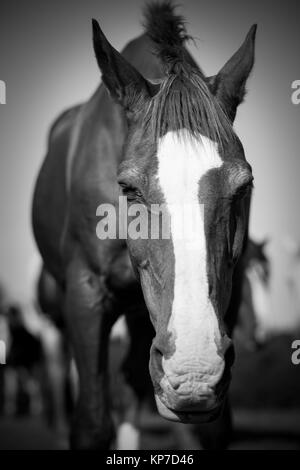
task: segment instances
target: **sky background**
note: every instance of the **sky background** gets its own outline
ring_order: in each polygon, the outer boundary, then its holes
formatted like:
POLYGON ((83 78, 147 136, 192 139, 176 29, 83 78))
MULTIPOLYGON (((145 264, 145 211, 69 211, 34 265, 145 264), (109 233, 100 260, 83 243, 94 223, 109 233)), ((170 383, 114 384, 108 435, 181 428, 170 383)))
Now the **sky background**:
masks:
MULTIPOLYGON (((0 79, 7 83, 7 105, 0 105, 0 276, 13 298, 21 300, 30 296, 30 273, 36 253, 30 222, 30 210, 34 183, 46 149, 46 137, 51 121, 65 108, 88 98, 99 83, 100 77, 92 49, 91 30, 91 17, 97 18, 110 41, 118 49, 123 48, 127 41, 141 33, 141 8, 145 2, 135 0, 35 1, 0 0, 0 79)), ((288 236, 300 242, 299 203, 300 199, 300 177, 299 135, 300 107, 291 103, 291 83, 300 78, 300 4, 298 0, 285 2, 265 0, 239 1, 235 0, 217 1, 183 0, 181 10, 187 19, 189 33, 196 37, 196 46, 191 44, 190 50, 207 75, 215 74, 239 47, 251 25, 257 21, 258 25, 255 68, 248 84, 248 92, 245 103, 239 108, 235 128, 244 145, 247 158, 252 165, 255 178, 255 188, 252 207, 250 233, 256 239, 269 238, 268 252, 272 262, 272 298, 274 321, 292 322, 296 314, 286 287, 286 276, 290 268, 282 241, 288 236)))

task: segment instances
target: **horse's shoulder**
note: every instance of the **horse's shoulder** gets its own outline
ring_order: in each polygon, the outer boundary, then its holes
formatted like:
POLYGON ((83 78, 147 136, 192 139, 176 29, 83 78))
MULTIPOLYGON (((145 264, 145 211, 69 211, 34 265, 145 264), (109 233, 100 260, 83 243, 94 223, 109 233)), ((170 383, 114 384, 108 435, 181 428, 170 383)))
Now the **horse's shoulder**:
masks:
POLYGON ((72 107, 65 110, 61 113, 59 115, 54 121, 51 126, 50 129, 48 137, 50 144, 55 138, 55 137, 59 135, 63 132, 71 129, 73 123, 75 118, 80 110, 82 105, 76 105, 72 107))

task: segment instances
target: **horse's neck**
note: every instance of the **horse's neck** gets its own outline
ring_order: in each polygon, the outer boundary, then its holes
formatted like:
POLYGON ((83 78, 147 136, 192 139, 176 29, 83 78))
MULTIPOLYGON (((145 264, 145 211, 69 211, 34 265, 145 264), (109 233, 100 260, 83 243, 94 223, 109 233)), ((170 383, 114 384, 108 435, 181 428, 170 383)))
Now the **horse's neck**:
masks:
POLYGON ((82 170, 82 165, 88 164, 88 160, 94 156, 91 153, 97 154, 100 166, 102 160, 106 163, 101 167, 105 169, 109 160, 111 166, 117 168, 122 158, 122 150, 126 133, 127 126, 124 114, 120 106, 113 102, 103 84, 100 84, 97 90, 87 103, 83 104, 79 110, 71 132, 70 141, 67 157, 66 166, 66 181, 68 192, 71 185, 71 181, 74 176, 74 168, 75 173, 82 170))

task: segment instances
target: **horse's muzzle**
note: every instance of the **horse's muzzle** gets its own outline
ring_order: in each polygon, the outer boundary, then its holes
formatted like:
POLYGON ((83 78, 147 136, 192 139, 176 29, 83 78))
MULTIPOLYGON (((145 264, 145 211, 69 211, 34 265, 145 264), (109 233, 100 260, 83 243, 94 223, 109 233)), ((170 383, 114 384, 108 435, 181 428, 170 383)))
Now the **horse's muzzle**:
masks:
POLYGON ((165 418, 170 420, 191 423, 208 422, 217 418, 221 410, 226 393, 228 388, 229 382, 221 382, 216 388, 212 388, 205 384, 199 383, 184 384, 184 389, 179 388, 178 391, 173 388, 165 376, 160 382, 160 388, 156 388, 156 402, 159 413, 165 418))
POLYGON ((179 411, 173 410, 167 407, 160 399, 159 395, 155 395, 156 404, 159 414, 164 418, 168 420, 177 422, 193 424, 202 423, 207 423, 216 420, 219 416, 222 410, 223 406, 223 401, 215 406, 208 410, 204 410, 200 411, 195 408, 195 410, 185 411, 179 411))
POLYGON ((205 374, 201 366, 195 371, 188 373, 171 373, 163 368, 161 357, 155 353, 151 355, 150 369, 155 391, 156 404, 160 415, 169 420, 187 423, 203 423, 215 420, 221 412, 228 389, 231 377, 231 368, 234 358, 234 350, 231 346, 226 353, 223 361, 213 376, 205 374))

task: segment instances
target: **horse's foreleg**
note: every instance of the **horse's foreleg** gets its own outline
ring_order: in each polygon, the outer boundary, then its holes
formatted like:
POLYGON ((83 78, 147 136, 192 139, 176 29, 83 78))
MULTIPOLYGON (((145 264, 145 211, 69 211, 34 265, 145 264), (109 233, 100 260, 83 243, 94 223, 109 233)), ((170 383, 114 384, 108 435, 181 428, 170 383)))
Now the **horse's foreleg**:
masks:
POLYGON ((136 450, 140 449, 141 443, 141 435, 140 426, 141 410, 145 401, 151 397, 153 392, 151 381, 148 369, 150 348, 153 336, 153 328, 150 322, 148 313, 144 304, 129 308, 127 314, 128 341, 129 347, 122 367, 123 377, 123 385, 122 389, 123 399, 123 411, 122 422, 118 428, 117 439, 117 450, 136 450))
POLYGON ((114 432, 110 409, 108 370, 108 341, 112 315, 108 292, 97 276, 89 270, 82 259, 75 259, 69 267, 67 277, 65 308, 65 314, 68 332, 79 375, 79 393, 71 433, 71 447, 79 449, 108 449, 114 436, 114 432))
POLYGON ((138 450, 140 447, 140 432, 139 427, 140 401, 134 390, 126 382, 122 366, 125 358, 131 349, 131 341, 129 332, 124 314, 118 320, 113 327, 110 336, 110 347, 111 355, 110 362, 112 381, 111 383, 113 395, 116 394, 114 407, 116 422, 116 437, 115 448, 118 450, 138 450))
POLYGON ((116 450, 139 450, 140 448, 141 433, 139 429, 140 408, 140 404, 139 400, 134 391, 131 387, 124 383, 122 389, 123 398, 124 402, 124 407, 119 425, 117 430, 116 445, 116 450))

